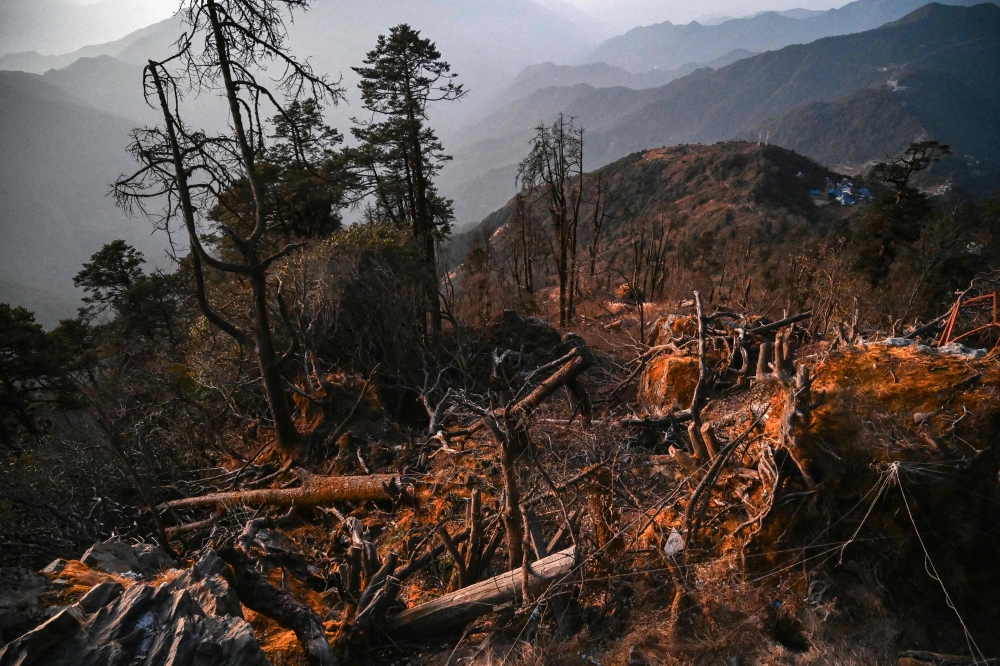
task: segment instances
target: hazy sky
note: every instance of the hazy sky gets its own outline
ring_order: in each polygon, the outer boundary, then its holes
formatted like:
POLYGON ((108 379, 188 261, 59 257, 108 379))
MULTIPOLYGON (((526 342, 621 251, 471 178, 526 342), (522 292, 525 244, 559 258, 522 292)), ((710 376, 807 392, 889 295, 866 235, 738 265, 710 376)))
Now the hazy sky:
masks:
MULTIPOLYGON (((67 53, 86 45, 113 41, 135 30, 170 16, 179 4, 179 0, 0 0, 0 54, 20 51, 37 50, 43 53, 67 53)), ((613 33, 619 33, 639 25, 647 25, 668 20, 677 23, 716 16, 743 16, 764 10, 780 10, 802 7, 810 9, 824 9, 845 4, 846 0, 539 0, 540 4, 551 6, 561 3, 570 4, 599 20, 613 33)), ((342 2, 346 0, 315 0, 319 2, 342 2)), ((501 2, 505 0, 475 0, 479 2, 501 2)))

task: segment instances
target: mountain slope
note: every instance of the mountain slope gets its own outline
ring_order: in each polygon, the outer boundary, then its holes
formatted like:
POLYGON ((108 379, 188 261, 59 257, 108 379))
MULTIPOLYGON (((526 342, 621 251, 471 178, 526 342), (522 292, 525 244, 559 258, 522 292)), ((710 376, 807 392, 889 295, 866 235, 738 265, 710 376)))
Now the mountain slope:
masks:
MULTIPOLYGON (((695 273, 719 273, 727 264, 731 275, 733 266, 744 261, 764 275, 778 255, 812 235, 824 233, 844 212, 840 207, 816 207, 808 193, 838 176, 802 156, 777 146, 761 147, 747 142, 725 142, 709 146, 687 145, 637 152, 602 167, 599 171, 606 194, 617 210, 629 209, 629 215, 609 218, 603 231, 598 260, 604 265, 631 266, 633 241, 644 226, 648 233, 653 220, 669 220, 667 265, 671 266, 670 282, 689 286, 699 284, 699 278, 690 277, 695 273)), ((453 237, 448 254, 456 264, 463 261, 470 248, 490 237, 503 263, 505 225, 512 221, 515 208, 511 201, 489 215, 471 230, 453 237)), ((592 227, 589 211, 582 218, 580 239, 591 239, 592 227)), ((546 220, 545 202, 539 202, 534 220, 546 220)))
POLYGON ((845 170, 855 168, 870 160, 899 154, 913 141, 930 138, 947 139, 954 154, 941 165, 967 188, 978 194, 988 195, 996 192, 996 167, 987 158, 1000 154, 1000 136, 995 130, 1000 124, 1000 106, 995 98, 934 72, 916 70, 907 72, 896 79, 894 88, 864 89, 831 103, 819 102, 802 107, 782 117, 764 122, 757 133, 749 132, 747 138, 757 137, 760 131, 769 133, 771 142, 793 149, 822 163, 834 165, 845 170), (957 127, 965 128, 960 133, 953 130, 957 127))
POLYGON ((123 237, 144 250, 153 262, 162 256, 163 241, 151 237, 148 222, 128 219, 107 195, 110 184, 118 175, 132 166, 125 149, 133 122, 67 101, 67 94, 35 75, 0 71, 0 266, 4 279, 4 297, 16 303, 48 312, 47 324, 54 323, 52 318, 72 316, 76 312, 67 305, 77 298, 71 281, 81 264, 104 243, 123 237), (52 292, 58 297, 42 303, 34 301, 35 295, 52 292), (18 295, 17 285, 31 285, 31 291, 18 295))
MULTIPOLYGON (((589 55, 589 61, 608 63, 635 72, 647 71, 654 68, 673 69, 687 62, 708 62, 736 48, 757 52, 776 50, 792 44, 804 44, 826 37, 862 32, 899 19, 927 4, 930 0, 857 0, 840 8, 798 18, 796 14, 766 12, 747 18, 730 20, 717 25, 707 26, 695 22, 687 25, 675 25, 668 22, 635 29, 605 42, 589 55)), ((968 6, 991 0, 945 0, 945 4, 968 6)))
POLYGON ((505 103, 524 97, 544 88, 588 85, 597 88, 615 87, 619 86, 634 89, 641 89, 659 87, 702 68, 718 69, 755 54, 743 49, 736 49, 710 62, 702 63, 687 63, 676 69, 670 70, 655 69, 639 74, 634 74, 622 68, 600 62, 583 65, 559 65, 549 62, 530 66, 522 70, 517 77, 498 97, 498 101, 505 103))
MULTIPOLYGON (((127 34, 163 20, 181 3, 168 0, 101 0, 86 3, 75 0, 3 0, 0 4, 0 54, 34 51, 44 53, 68 53, 92 44, 99 44, 120 39, 127 34)), ((103 53, 84 54, 92 57, 103 53)))
MULTIPOLYGON (((588 166, 595 167, 640 149, 683 143, 709 143, 733 137, 755 137, 758 128, 803 106, 819 102, 829 103, 864 89, 884 89, 909 71, 931 72, 941 80, 950 80, 955 104, 971 104, 981 98, 992 105, 1000 105, 1000 7, 985 4, 970 8, 952 7, 930 4, 900 21, 873 31, 825 39, 744 59, 717 71, 701 70, 660 88, 636 91, 623 88, 597 89, 587 86, 543 90, 511 104, 466 130, 451 173, 470 181, 490 169, 513 164, 523 157, 534 126, 542 119, 551 120, 559 111, 574 117, 587 131, 588 166), (975 97, 961 97, 974 91, 975 97)), ((911 105, 910 113, 941 142, 971 146, 972 159, 996 165, 997 157, 987 146, 976 147, 976 136, 993 129, 984 123, 990 114, 963 115, 965 122, 931 122, 928 116, 936 114, 933 103, 911 105)), ((513 182, 501 200, 484 198, 464 202, 460 224, 481 219, 480 213, 503 203, 512 193, 513 182)), ((885 158, 884 146, 871 146, 851 134, 841 133, 842 145, 854 145, 867 153, 864 160, 885 158)), ((450 191, 460 190, 460 183, 449 183, 450 191)), ((829 163, 843 164, 839 157, 829 163)))

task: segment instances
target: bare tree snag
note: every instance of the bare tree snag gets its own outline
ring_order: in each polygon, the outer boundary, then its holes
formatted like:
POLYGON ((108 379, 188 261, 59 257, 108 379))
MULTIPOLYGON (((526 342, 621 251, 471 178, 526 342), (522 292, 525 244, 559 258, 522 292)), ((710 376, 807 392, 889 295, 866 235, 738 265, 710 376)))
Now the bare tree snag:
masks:
POLYGON ((230 565, 235 573, 234 586, 241 603, 253 610, 272 619, 283 627, 293 630, 303 647, 307 661, 312 666, 338 666, 338 660, 326 637, 321 618, 307 606, 293 598, 287 591, 272 586, 261 576, 254 571, 252 561, 248 556, 235 548, 229 548, 220 552, 220 557, 230 565))
POLYGON ((706 394, 708 389, 709 375, 709 370, 707 362, 707 350, 706 346, 707 330, 707 322, 701 297, 700 292, 693 291, 698 321, 698 344, 699 378, 694 391, 690 408, 692 424, 700 432, 701 424, 701 411, 706 401, 706 394))
POLYGON ((766 381, 770 372, 770 365, 772 354, 773 344, 769 342, 765 342, 760 345, 757 368, 756 381, 761 382, 766 381))
MULTIPOLYGON (((385 624, 389 632, 417 636, 427 636, 436 635, 462 627, 479 617, 492 611, 497 606, 522 597, 523 570, 519 568, 464 589, 443 596, 433 601, 407 610, 395 616, 387 618, 385 624)), ((533 563, 530 567, 530 577, 537 589, 532 590, 536 596, 552 584, 561 582, 569 576, 578 563, 578 554, 575 546, 533 563)))
POLYGON ((397 597, 400 587, 400 580, 390 575, 383 582, 373 596, 371 602, 362 608, 356 618, 354 627, 358 630, 364 631, 381 621, 388 609, 397 597))
MULTIPOLYGON (((509 436, 501 440, 501 463, 504 485, 502 516, 507 534, 509 565, 513 568, 523 558, 523 519, 520 501, 520 492, 515 463, 517 456, 509 436)), ((509 434, 511 429, 506 429, 509 434)))
POLYGON ((351 477, 338 477, 306 475, 302 487, 286 489, 259 489, 217 493, 196 497, 174 500, 160 504, 157 508, 158 513, 170 510, 217 506, 227 507, 239 505, 258 506, 314 506, 346 501, 356 502, 369 500, 384 501, 398 499, 404 491, 400 477, 395 475, 378 475, 351 477))
MULTIPOLYGON (((548 557, 549 551, 539 519, 532 509, 528 509, 526 513, 527 517, 527 522, 533 550, 538 561, 543 560, 548 557)), ((570 631, 569 619, 567 615, 569 600, 566 593, 559 593, 551 596, 549 603, 552 615, 558 623, 563 634, 568 635, 570 631)))
POLYGON ((707 450, 704 443, 702 442, 700 428, 693 422, 688 425, 688 433, 693 449, 693 455, 700 460, 705 460, 709 458, 707 450))
POLYGON ((452 538, 443 524, 438 529, 438 535, 444 547, 452 557, 455 563, 455 568, 447 591, 461 589, 479 581, 485 568, 491 560, 502 532, 498 529, 488 543, 484 538, 485 527, 483 517, 481 493, 479 489, 473 489, 467 507, 465 520, 467 528, 463 534, 468 536, 468 540, 463 544, 452 538))
POLYGON ((457 580, 453 580, 452 584, 448 587, 455 589, 460 589, 468 586, 468 572, 465 559, 459 550, 457 545, 453 542, 447 530, 446 526, 442 524, 438 528, 437 532, 442 542, 446 549, 452 557, 457 571, 457 580))
POLYGON ((593 405, 585 388, 579 378, 575 378, 566 384, 568 388, 578 402, 584 428, 588 428, 592 425, 593 417, 593 405))
MULTIPOLYGON (((756 418, 746 431, 723 448, 715 458, 705 476, 694 491, 685 511, 685 531, 689 547, 696 541, 703 513, 708 508, 711 492, 731 454, 751 435, 767 413, 766 408, 756 418)), ((684 553, 690 552, 688 548, 684 553)))
POLYGON ((381 568, 370 578, 358 602, 359 613, 365 610, 372 601, 376 593, 385 585, 388 578, 394 574, 397 567, 398 559, 396 553, 390 552, 381 568))

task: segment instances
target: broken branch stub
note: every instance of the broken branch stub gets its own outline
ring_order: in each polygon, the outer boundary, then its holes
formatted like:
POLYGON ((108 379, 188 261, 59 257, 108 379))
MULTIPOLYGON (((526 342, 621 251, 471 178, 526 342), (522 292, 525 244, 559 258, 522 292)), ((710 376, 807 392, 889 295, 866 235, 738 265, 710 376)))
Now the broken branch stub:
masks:
MULTIPOLYGON (((423 636, 436 635, 462 627, 483 615, 492 612, 495 607, 522 597, 522 567, 493 578, 441 597, 435 600, 407 610, 386 619, 386 629, 392 634, 404 634, 412 636, 423 636)), ((576 547, 572 547, 531 564, 527 573, 537 586, 533 592, 537 595, 550 585, 567 577, 578 563, 578 555, 576 547)))
POLYGON ((379 501, 390 501, 400 497, 404 490, 400 477, 396 475, 378 475, 345 477, 307 475, 301 487, 285 489, 260 489, 215 493, 202 496, 169 501, 157 506, 157 512, 202 507, 219 506, 226 507, 239 505, 258 506, 314 506, 346 501, 357 502, 370 500, 379 501))

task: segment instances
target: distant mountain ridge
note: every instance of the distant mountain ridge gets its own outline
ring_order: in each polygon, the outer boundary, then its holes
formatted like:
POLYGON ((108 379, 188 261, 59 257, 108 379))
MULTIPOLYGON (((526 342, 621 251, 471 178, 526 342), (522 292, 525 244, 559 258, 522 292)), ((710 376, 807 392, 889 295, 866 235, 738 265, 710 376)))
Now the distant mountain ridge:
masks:
POLYGON ((0 70, 19 71, 41 74, 54 69, 61 69, 69 66, 81 59, 108 56, 135 64, 145 64, 145 60, 153 53, 165 51, 178 35, 179 20, 175 17, 169 18, 131 33, 120 39, 107 43, 87 46, 68 53, 56 55, 42 55, 34 51, 15 53, 0 56, 0 70))
MULTIPOLYGON (((32 52, 63 54, 83 49, 89 45, 111 43, 134 31, 142 29, 166 18, 171 12, 170 0, 100 0, 83 2, 79 0, 1 0, 0 5, 0 54, 32 52)), ((82 53, 89 57, 106 53, 82 53)), ((70 63, 64 62, 50 65, 56 67, 70 63)), ((181 4, 177 0, 172 9, 175 10, 181 4)))
MULTIPOLYGON (((730 20, 710 27, 695 22, 685 25, 675 25, 668 22, 634 29, 604 42, 587 57, 590 62, 603 62, 637 73, 659 68, 669 70, 688 62, 709 62, 736 48, 757 52, 777 50, 789 45, 809 43, 822 38, 867 31, 899 19, 927 4, 932 0, 856 0, 840 8, 817 13, 764 12, 747 18, 730 20)), ((941 0, 945 4, 967 7, 996 0, 941 0)))
POLYGON ((676 69, 670 70, 656 69, 638 74, 634 74, 622 68, 600 62, 583 65, 559 65, 549 62, 526 67, 518 76, 497 98, 506 102, 512 101, 544 88, 572 86, 584 84, 597 88, 616 87, 639 89, 659 87, 702 68, 718 69, 739 60, 756 54, 742 49, 736 49, 708 63, 687 63, 676 69))
MULTIPOLYGON (((891 25, 863 33, 828 38, 744 59, 717 71, 701 70, 657 89, 641 90, 580 86, 544 89, 511 104, 461 133, 452 173, 464 176, 463 181, 449 183, 445 191, 467 193, 458 211, 460 225, 479 220, 513 195, 515 164, 524 157, 533 129, 540 120, 552 120, 559 112, 574 117, 587 131, 588 168, 594 168, 634 152, 658 146, 714 142, 738 137, 755 138, 759 128, 772 131, 772 143, 779 140, 781 119, 812 104, 830 104, 866 89, 890 91, 892 84, 919 74, 927 103, 905 104, 907 92, 895 99, 896 111, 909 119, 909 125, 889 126, 894 134, 882 144, 861 133, 846 131, 851 119, 845 117, 819 132, 828 148, 818 152, 831 164, 842 164, 842 155, 884 160, 888 145, 901 146, 931 130, 935 139, 958 146, 969 161, 980 164, 967 174, 978 180, 973 186, 1000 182, 999 152, 978 138, 995 135, 995 125, 989 126, 993 108, 1000 107, 1000 6, 984 4, 969 8, 930 4, 891 25), (944 109, 976 104, 976 112, 962 114, 963 123, 949 122, 935 110, 936 99, 944 109), (927 83, 932 76, 950 83, 941 89, 927 83), (468 196, 486 179, 497 181, 480 188, 480 197, 468 196), (914 128, 916 136, 909 137, 903 129, 914 128)), ((806 138, 793 142, 798 151, 815 155, 806 138)), ((788 128, 786 136, 807 134, 788 128)))

